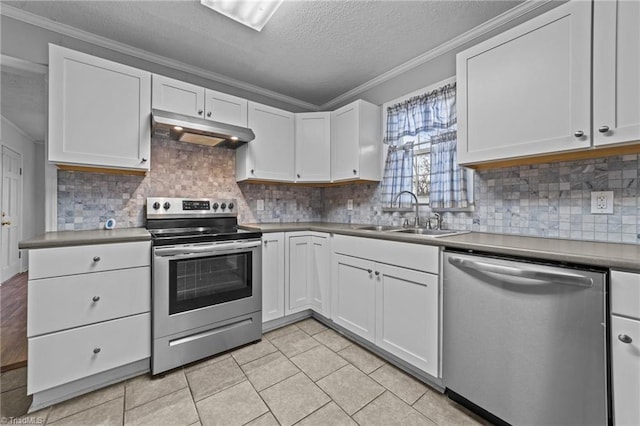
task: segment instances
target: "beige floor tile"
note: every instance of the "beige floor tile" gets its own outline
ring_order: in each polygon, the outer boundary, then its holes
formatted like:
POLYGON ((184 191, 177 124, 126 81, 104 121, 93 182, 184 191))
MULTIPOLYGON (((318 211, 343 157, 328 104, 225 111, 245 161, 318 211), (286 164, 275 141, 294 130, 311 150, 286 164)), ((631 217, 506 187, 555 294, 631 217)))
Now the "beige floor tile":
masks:
POLYGON ((321 323, 316 320, 312 318, 309 318, 302 321, 295 323, 299 328, 305 332, 310 335, 314 335, 323 331, 329 329, 321 323))
POLYGON ((24 367, 4 372, 0 374, 0 391, 5 392, 21 387, 25 387, 27 384, 27 369, 28 368, 24 367))
POLYGON ((357 423, 352 420, 335 402, 331 402, 297 423, 296 426, 325 426, 329 425, 334 426, 357 426, 357 423))
POLYGON ((264 356, 277 351, 277 348, 271 344, 268 340, 264 339, 257 343, 247 345, 239 349, 232 352, 231 354, 238 364, 242 365, 260 358, 264 356))
POLYGON ((191 425, 199 420, 198 414, 189 389, 184 388, 134 408, 125 412, 125 425, 130 426, 141 426, 145 425, 152 426, 162 425, 183 426, 187 426, 191 425))
POLYGON ((265 337, 271 341, 278 338, 290 333, 300 330, 296 324, 292 324, 276 329, 265 334, 262 336, 265 337))
POLYGON ((338 333, 333 330, 328 329, 324 331, 313 336, 317 340, 332 350, 336 352, 346 348, 352 344, 349 340, 345 338, 338 333))
POLYGON ((318 346, 291 358, 291 361, 297 365, 302 370, 314 381, 316 381, 326 376, 344 366, 348 364, 348 362, 324 346, 318 346))
POLYGON ((152 376, 148 374, 140 376, 126 382, 125 389, 125 409, 128 410, 158 398, 169 394, 188 386, 184 371, 181 368, 163 376, 152 376))
POLYGON ((369 375, 372 378, 410 405, 417 401, 428 389, 427 386, 387 363, 369 375))
POLYGON ((348 365, 320 380, 316 383, 350 416, 384 392, 384 388, 360 371, 351 365, 348 365))
POLYGON ((256 390, 260 391, 300 372, 300 371, 292 362, 279 352, 276 352, 246 364, 241 367, 256 390))
POLYGON ((32 397, 28 395, 26 386, 24 386, 0 393, 0 417, 19 417, 25 415, 30 406, 32 401, 32 397))
POLYGON ((357 345, 353 344, 337 353, 366 374, 368 375, 386 363, 383 360, 357 345))
POLYGON ((330 398, 307 377, 302 372, 260 392, 260 394, 269 407, 276 418, 281 424, 286 426, 294 424, 330 401, 330 398))
POLYGON ((271 412, 268 412, 246 424, 246 426, 279 426, 279 424, 271 412))
POLYGON ((211 364, 206 367, 189 372, 186 375, 190 387, 195 401, 198 401, 219 391, 220 391, 247 379, 244 374, 233 358, 230 357, 221 361, 211 364))
POLYGON ((53 422, 59 419, 72 415, 115 399, 124 397, 125 391, 125 386, 124 382, 121 382, 102 389, 91 392, 53 406, 49 415, 48 422, 53 422))
POLYGON ((260 397, 248 381, 244 381, 240 383, 196 403, 202 425, 205 426, 212 426, 216 425, 227 426, 243 425, 250 421, 258 418, 263 414, 268 412, 268 408, 260 397))
POLYGON ((412 406, 439 426, 480 425, 484 424, 482 420, 470 413, 465 409, 452 402, 444 395, 436 391, 430 390, 417 401, 412 406))
POLYGON ((434 422, 427 418, 393 394, 387 391, 366 406, 352 417, 359 425, 384 426, 395 424, 405 426, 435 426, 434 422))
POLYGON ((286 357, 291 357, 310 349, 320 344, 320 343, 301 330, 296 330, 296 331, 274 339, 270 340, 286 357))
POLYGON ((206 367, 231 357, 230 353, 222 353, 224 354, 215 355, 211 357, 191 363, 185 366, 184 367, 185 373, 189 373, 196 370, 206 367))
POLYGON ((123 422, 124 402, 124 398, 120 397, 112 400, 53 422, 47 420, 47 425, 64 426, 85 426, 89 425, 96 426, 122 426, 123 422))

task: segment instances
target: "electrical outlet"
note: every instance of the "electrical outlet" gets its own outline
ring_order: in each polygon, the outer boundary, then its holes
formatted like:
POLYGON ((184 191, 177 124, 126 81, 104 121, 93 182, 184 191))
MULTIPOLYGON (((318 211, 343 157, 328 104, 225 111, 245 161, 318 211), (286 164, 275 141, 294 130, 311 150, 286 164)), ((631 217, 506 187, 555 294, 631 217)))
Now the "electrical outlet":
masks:
POLYGON ((347 210, 353 210, 353 201, 352 199, 348 199, 347 202, 347 210))
POLYGON ((614 195, 613 191, 600 191, 596 192, 591 192, 591 214, 613 214, 614 200, 614 195))
POLYGON ((264 211, 264 200, 262 199, 258 199, 257 202, 257 211, 264 211))

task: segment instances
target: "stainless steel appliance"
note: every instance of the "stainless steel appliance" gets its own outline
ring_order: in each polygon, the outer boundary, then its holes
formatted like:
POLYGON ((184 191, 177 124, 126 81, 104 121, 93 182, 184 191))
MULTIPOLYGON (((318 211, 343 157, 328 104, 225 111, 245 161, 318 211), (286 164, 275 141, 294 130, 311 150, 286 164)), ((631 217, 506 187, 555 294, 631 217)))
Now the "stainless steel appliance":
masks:
POLYGON ((147 228, 152 236, 152 373, 157 374, 165 371, 261 338, 262 327, 261 300, 261 233, 239 230, 237 225, 236 200, 157 198, 147 198, 147 228))
POLYGON ((444 252, 443 311, 443 381, 451 398, 474 408, 480 408, 505 422, 516 425, 607 425, 610 421, 608 413, 606 306, 606 272, 532 263, 503 258, 444 252))

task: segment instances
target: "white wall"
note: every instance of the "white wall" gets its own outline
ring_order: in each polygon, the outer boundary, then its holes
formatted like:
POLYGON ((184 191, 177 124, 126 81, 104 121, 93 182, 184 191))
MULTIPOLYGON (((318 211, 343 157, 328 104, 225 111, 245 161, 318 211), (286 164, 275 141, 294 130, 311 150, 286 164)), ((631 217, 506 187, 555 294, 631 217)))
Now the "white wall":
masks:
MULTIPOLYGON (((22 155, 23 178, 22 185, 22 214, 19 240, 27 239, 44 232, 44 144, 36 143, 31 140, 19 129, 4 117, 1 117, 0 132, 0 144, 6 146, 22 155)), ((22 272, 28 269, 28 252, 22 251, 22 272)))

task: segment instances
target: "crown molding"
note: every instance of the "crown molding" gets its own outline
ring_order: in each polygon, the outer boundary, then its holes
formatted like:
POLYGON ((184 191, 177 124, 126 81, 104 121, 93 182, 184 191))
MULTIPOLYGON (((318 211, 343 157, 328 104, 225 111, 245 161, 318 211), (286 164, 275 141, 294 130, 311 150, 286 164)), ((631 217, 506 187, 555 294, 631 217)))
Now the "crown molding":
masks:
POLYGON ((181 71, 266 97, 313 111, 319 110, 319 106, 273 91, 197 67, 193 66, 122 43, 69 26, 14 7, 3 4, 0 8, 0 14, 10 18, 73 38, 117 52, 153 63, 181 71))
POLYGON ((554 0, 526 0, 525 2, 509 10, 436 47, 356 87, 321 105, 319 109, 324 110, 333 108, 345 101, 387 81, 405 73, 416 67, 428 62, 442 55, 452 51, 514 20, 554 0))
POLYGON ((7 125, 12 128, 19 134, 25 138, 26 139, 35 144, 42 145, 44 144, 44 141, 37 140, 33 138, 33 137, 29 135, 14 123, 6 117, 4 115, 0 115, 0 121, 1 121, 3 125, 7 125))
POLYGON ((32 73, 46 75, 48 72, 48 66, 46 65, 40 64, 22 59, 2 54, 0 54, 0 66, 10 68, 16 70, 30 72, 32 73))

